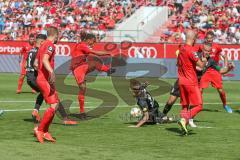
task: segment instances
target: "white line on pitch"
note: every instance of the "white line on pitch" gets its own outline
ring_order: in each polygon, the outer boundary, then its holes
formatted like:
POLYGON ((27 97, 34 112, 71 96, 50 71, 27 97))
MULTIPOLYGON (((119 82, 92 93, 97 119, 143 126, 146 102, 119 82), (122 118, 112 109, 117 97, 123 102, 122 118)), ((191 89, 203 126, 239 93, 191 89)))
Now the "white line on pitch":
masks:
MULTIPOLYGON (((29 109, 29 108, 25 109, 8 109, 3 111, 8 112, 18 112, 25 111, 29 111, 33 110, 33 108, 29 109)), ((134 106, 123 105, 119 105, 115 108, 130 108, 134 106)), ((212 105, 221 104, 223 103, 203 103, 206 105, 212 105)), ((237 102, 230 102, 227 104, 240 104, 237 102)), ((93 109, 97 107, 84 107, 88 109, 93 109)), ((70 107, 70 109, 79 108, 78 106, 76 107, 72 107, 74 106, 70 107)), ((112 107, 114 106, 103 106, 103 108, 112 107)), ((161 105, 165 105, 165 103, 158 103, 161 105)), ((42 108, 39 110, 44 110, 47 108, 42 108)), ((173 105, 180 106, 180 104, 179 104, 175 104, 173 105)), ((20 101, 16 101, 15 103, 20 103, 20 101)), ((93 103, 91 102, 84 102, 87 103, 93 103)), ((73 103, 77 103, 79 102, 75 102, 73 103)), ((0 108, 1 110, 1 106, 0 108)))
MULTIPOLYGON (((0 101, 0 103, 33 103, 36 101, 26 101, 28 100, 24 101, 17 101, 11 100, 8 100, 4 101, 0 101)), ((204 101, 203 105, 206 105, 204 104, 209 105, 221 104, 223 103, 217 102, 207 102, 205 103, 204 101)), ((240 102, 229 102, 226 104, 240 104, 240 102)), ((165 105, 165 103, 158 103, 161 105, 165 105)), ((89 102, 84 102, 87 103, 95 103, 93 102, 87 101, 89 102)), ((74 103, 78 103, 80 102, 74 101, 72 102, 74 103)), ((177 104, 173 104, 176 105, 182 105, 178 103, 175 103, 177 104)))
MULTIPOLYGON (((4 110, 4 112, 16 112, 27 111, 31 111, 34 109, 32 108, 30 109, 14 109, 4 110)), ((87 109, 93 109, 97 107, 95 107, 84 107, 87 109)), ((114 106, 104 106, 101 108, 108 108, 109 107, 110 108, 114 106)), ((127 108, 130 106, 122 106, 119 108, 127 108)), ((70 109, 73 109, 78 108, 80 107, 70 107, 70 109)), ((39 110, 45 110, 48 108, 42 108, 39 110)))
MULTIPOLYGON (((10 101, 6 100, 8 101, 0 101, 0 103, 35 103, 35 101, 26 101, 28 100, 24 101, 20 101, 8 100, 10 101)), ((76 101, 72 102, 75 103, 79 103, 76 101)), ((94 103, 92 102, 84 102, 87 103, 94 103)))

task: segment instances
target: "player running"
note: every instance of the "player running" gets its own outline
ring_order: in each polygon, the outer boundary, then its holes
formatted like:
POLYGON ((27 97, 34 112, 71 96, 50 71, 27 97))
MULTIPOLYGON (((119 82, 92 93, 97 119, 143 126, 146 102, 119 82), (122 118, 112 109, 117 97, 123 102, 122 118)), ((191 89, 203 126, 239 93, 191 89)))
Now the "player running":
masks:
POLYGON ((186 34, 186 41, 185 45, 180 48, 180 50, 177 61, 178 70, 179 86, 180 94, 181 106, 182 104, 181 118, 178 122, 179 125, 182 129, 184 134, 188 134, 187 126, 188 122, 188 120, 195 117, 202 109, 202 96, 199 88, 197 75, 196 72, 196 67, 204 68, 205 64, 206 66, 207 59, 205 58, 200 59, 196 53, 194 53, 194 46, 197 35, 193 30, 189 30, 186 34))
MULTIPOLYGON (((47 40, 43 42, 38 51, 37 57, 38 65, 38 75, 36 81, 41 93, 43 94, 44 99, 50 106, 45 112, 39 125, 37 131, 36 129, 35 134, 37 139, 40 143, 44 143, 44 139, 49 141, 52 142, 56 142, 56 141, 51 135, 49 132, 49 127, 53 120, 56 110, 61 107, 58 107, 61 105, 58 96, 55 86, 56 78, 55 79, 54 68, 54 64, 55 48, 54 44, 56 44, 58 39, 58 30, 56 27, 50 26, 52 27, 47 28, 47 40)), ((72 124, 76 124, 76 122, 72 121, 72 124)))
POLYGON ((133 96, 136 98, 137 102, 138 105, 143 114, 143 116, 137 124, 138 125, 128 126, 131 127, 140 127, 147 123, 148 122, 153 123, 157 124, 156 123, 160 124, 161 123, 165 123, 173 121, 173 118, 170 118, 166 116, 166 115, 159 111, 159 105, 158 103, 151 95, 146 89, 148 85, 149 84, 145 83, 141 84, 139 81, 135 80, 131 80, 130 83, 130 87, 133 93, 133 96))
MULTIPOLYGON (((26 73, 26 62, 28 54, 32 47, 34 47, 35 39, 35 38, 34 34, 30 34, 29 37, 29 43, 25 46, 22 48, 20 54, 21 52, 21 60, 20 64, 21 68, 20 74, 18 82, 18 87, 16 93, 19 94, 22 92, 22 87, 26 73)), ((32 93, 35 93, 34 89, 33 91, 32 89, 32 93)))
MULTIPOLYGON (((227 105, 226 94, 223 88, 222 81, 222 75, 218 72, 215 70, 211 68, 210 67, 202 77, 200 83, 200 87, 202 91, 209 86, 209 83, 211 83, 212 87, 214 87, 218 92, 220 97, 223 104, 223 108, 229 113, 232 113, 232 109, 227 105)), ((228 60, 226 56, 222 54, 221 55, 222 50, 220 46, 218 44, 214 43, 213 42, 214 37, 214 33, 210 31, 210 32, 207 33, 206 38, 206 42, 211 43, 212 45, 212 53, 211 51, 210 56, 218 65, 221 57, 224 59, 224 66, 227 66, 228 64, 228 60)))
POLYGON ((84 107, 84 103, 86 88, 86 83, 85 78, 88 73, 96 69, 99 71, 108 72, 106 73, 110 74, 116 71, 115 70, 111 68, 96 61, 88 61, 90 56, 92 55, 99 56, 103 56, 110 55, 109 53, 102 51, 97 51, 90 48, 91 47, 92 47, 96 40, 96 39, 95 35, 91 34, 86 34, 82 39, 83 41, 77 44, 72 54, 71 69, 74 76, 79 87, 79 91, 78 98, 80 108, 80 112, 84 119, 86 116, 84 107))

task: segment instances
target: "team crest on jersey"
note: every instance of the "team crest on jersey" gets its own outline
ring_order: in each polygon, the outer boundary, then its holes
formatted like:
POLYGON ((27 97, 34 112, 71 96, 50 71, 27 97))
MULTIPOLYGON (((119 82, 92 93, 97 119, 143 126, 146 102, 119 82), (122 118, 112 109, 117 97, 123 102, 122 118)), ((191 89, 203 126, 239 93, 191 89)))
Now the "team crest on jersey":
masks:
POLYGON ((215 52, 217 50, 214 48, 213 47, 212 52, 215 52))
POLYGON ((53 48, 54 47, 50 46, 49 45, 48 50, 51 54, 53 52, 53 48))
POLYGON ((195 58, 199 58, 198 54, 197 53, 197 52, 192 53, 194 54, 195 58))

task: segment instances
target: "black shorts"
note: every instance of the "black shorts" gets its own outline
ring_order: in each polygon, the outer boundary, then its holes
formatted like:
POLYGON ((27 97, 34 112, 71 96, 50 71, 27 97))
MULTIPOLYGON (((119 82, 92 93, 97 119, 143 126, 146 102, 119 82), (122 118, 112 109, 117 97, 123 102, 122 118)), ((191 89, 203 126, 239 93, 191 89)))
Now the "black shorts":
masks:
POLYGON ((174 84, 170 92, 170 95, 177 96, 175 97, 180 97, 180 92, 179 88, 178 79, 177 80, 174 84))
POLYGON ((37 73, 35 72, 29 72, 28 70, 26 74, 27 78, 27 82, 29 86, 33 89, 38 92, 40 92, 39 88, 36 82, 37 77, 37 73))

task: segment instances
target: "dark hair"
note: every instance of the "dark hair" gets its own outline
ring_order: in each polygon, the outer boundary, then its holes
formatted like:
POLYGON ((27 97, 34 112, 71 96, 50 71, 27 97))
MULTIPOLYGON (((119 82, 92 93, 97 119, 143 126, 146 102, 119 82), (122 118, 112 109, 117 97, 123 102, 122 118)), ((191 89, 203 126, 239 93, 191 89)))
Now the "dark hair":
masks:
POLYGON ((29 38, 35 38, 35 36, 32 32, 29 36, 29 38))
POLYGON ((96 36, 93 34, 90 33, 86 34, 84 41, 85 40, 96 39, 96 36))
POLYGON ((205 42, 204 44, 205 46, 212 47, 212 43, 205 42))
POLYGON ((206 35, 206 36, 209 35, 214 36, 214 33, 212 31, 208 31, 206 35))
POLYGON ((46 40, 47 38, 48 37, 44 34, 38 34, 36 37, 36 39, 41 39, 46 40))
POLYGON ((137 89, 137 90, 141 88, 141 83, 135 79, 131 79, 130 82, 130 88, 133 89, 137 89))

